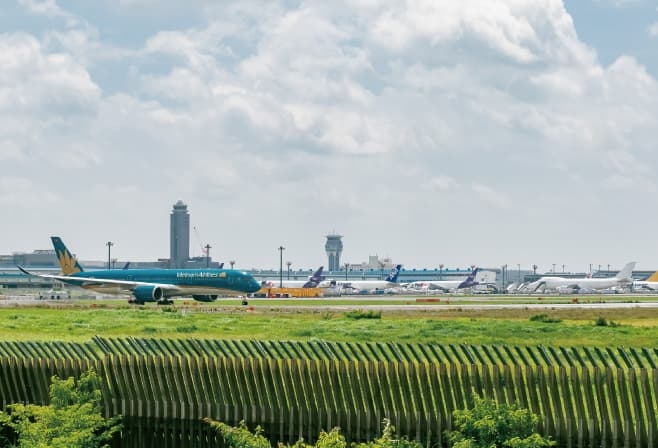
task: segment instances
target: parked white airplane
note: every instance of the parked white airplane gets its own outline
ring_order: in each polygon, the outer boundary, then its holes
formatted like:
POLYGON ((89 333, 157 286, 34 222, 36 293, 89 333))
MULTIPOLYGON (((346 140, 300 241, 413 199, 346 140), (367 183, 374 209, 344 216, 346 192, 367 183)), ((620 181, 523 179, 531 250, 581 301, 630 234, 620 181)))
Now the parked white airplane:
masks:
POLYGON ((629 262, 614 277, 604 278, 568 278, 553 276, 545 276, 531 283, 527 286, 527 290, 531 292, 537 291, 540 288, 562 291, 574 291, 582 289, 591 290, 601 290, 615 287, 632 285, 632 272, 635 266, 636 262, 629 262))
POLYGON ((330 279, 320 282, 319 287, 321 288, 344 289, 363 290, 367 291, 372 290, 382 290, 398 286, 397 279, 402 265, 397 265, 384 280, 340 280, 330 279))
POLYGON ((265 280, 261 282, 261 286, 265 288, 272 287, 279 287, 280 283, 284 288, 313 288, 318 287, 323 278, 322 274, 323 270, 323 266, 320 266, 317 271, 314 272, 313 275, 308 278, 308 280, 289 280, 283 279, 282 281, 279 279, 271 279, 265 280))
POLYGON ((477 285, 491 283, 495 283, 495 272, 483 270, 476 268, 469 274, 466 279, 460 280, 433 280, 412 282, 406 285, 407 288, 427 290, 440 290, 445 292, 449 292, 472 287, 477 285))
POLYGON ((658 291, 658 271, 657 271, 645 280, 641 281, 637 280, 633 282, 633 289, 645 289, 653 291, 658 291))

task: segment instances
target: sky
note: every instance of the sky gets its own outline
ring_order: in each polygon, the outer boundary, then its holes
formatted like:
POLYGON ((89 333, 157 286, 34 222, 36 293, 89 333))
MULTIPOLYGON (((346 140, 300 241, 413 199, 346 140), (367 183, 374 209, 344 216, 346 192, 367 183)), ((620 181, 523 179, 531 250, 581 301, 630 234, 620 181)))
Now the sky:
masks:
POLYGON ((113 242, 112 255, 120 260, 148 261, 169 256, 169 214, 177 199, 186 202, 192 219, 191 256, 202 254, 201 245, 210 244, 213 260, 236 260, 236 268, 279 268, 279 245, 294 269, 326 265, 325 234, 343 234, 343 262, 360 263, 377 254, 412 268, 520 265, 522 269, 550 270, 553 263, 575 272, 587 271, 590 264, 620 269, 627 261, 637 261, 637 270, 658 269, 658 242, 655 237, 658 154, 658 8, 655 0, 320 0, 219 1, 201 0, 19 0, 2 3, 0 20, 0 254, 50 248, 50 235, 59 235, 82 260, 105 260, 108 240, 113 242))

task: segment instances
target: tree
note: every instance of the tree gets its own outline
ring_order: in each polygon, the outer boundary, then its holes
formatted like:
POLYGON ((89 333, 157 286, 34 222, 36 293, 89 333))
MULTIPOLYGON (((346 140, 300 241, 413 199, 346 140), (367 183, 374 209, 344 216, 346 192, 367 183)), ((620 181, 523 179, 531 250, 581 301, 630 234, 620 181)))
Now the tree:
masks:
POLYGON ((231 426, 221 422, 215 421, 209 418, 203 419, 207 423, 223 437, 224 441, 228 447, 243 448, 270 448, 270 443, 265 437, 261 435, 263 431, 260 426, 256 426, 254 433, 251 433, 244 421, 240 421, 238 427, 231 427, 231 426))
POLYGON ((101 407, 100 378, 91 370, 82 375, 76 383, 74 378, 62 379, 52 376, 49 396, 51 405, 43 406, 31 404, 9 404, 7 413, 0 412, 0 424, 12 429, 16 436, 19 448, 93 448, 106 447, 105 442, 109 441, 114 433, 120 430, 119 417, 107 419, 102 416, 101 407))
POLYGON ((473 396, 474 405, 472 409, 457 410, 453 412, 455 426, 457 429, 446 434, 454 448, 538 448, 555 446, 555 442, 542 436, 536 432, 538 417, 529 410, 521 408, 517 405, 498 404, 495 400, 473 396))
POLYGON ((382 436, 379 438, 369 442, 356 445, 356 448, 422 448, 422 445, 418 442, 409 440, 405 438, 395 438, 395 429, 388 418, 383 420, 383 426, 382 436))
MULTIPOLYGON (((223 437, 226 446, 233 448, 270 448, 269 442, 262 434, 263 430, 259 425, 252 434, 243 420, 235 427, 205 417, 204 420, 223 437)), ((420 443, 402 438, 395 438, 395 430, 388 419, 383 419, 384 426, 382 436, 376 440, 364 443, 350 445, 355 448, 423 448, 420 443)), ((321 432, 315 445, 308 445, 302 438, 292 445, 277 444, 279 448, 347 448, 347 443, 344 436, 340 432, 340 428, 335 427, 329 432, 321 432)), ((521 446, 513 448, 527 448, 521 446)))

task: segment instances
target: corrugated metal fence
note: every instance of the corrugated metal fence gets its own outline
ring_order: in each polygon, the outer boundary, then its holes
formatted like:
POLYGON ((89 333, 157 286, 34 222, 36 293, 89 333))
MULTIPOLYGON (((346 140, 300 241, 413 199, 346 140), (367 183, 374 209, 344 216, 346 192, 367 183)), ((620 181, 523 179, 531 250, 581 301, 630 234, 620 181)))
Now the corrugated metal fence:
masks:
POLYGON ((222 341, 133 339, 97 339, 85 345, 62 343, 0 343, 0 397, 3 406, 18 401, 46 403, 50 375, 76 376, 91 366, 104 378, 105 415, 123 414, 125 430, 116 447, 218 447, 218 439, 200 419, 210 417, 233 425, 244 419, 251 427, 260 424, 272 440, 292 442, 301 437, 312 442, 320 432, 339 425, 350 441, 361 441, 379 436, 382 419, 390 417, 398 432, 426 443, 447 445, 443 432, 451 427, 451 411, 470 406, 473 393, 510 403, 517 402, 541 416, 541 429, 565 447, 614 446, 655 446, 658 375, 655 350, 644 350, 407 344, 357 344, 314 342, 222 341))

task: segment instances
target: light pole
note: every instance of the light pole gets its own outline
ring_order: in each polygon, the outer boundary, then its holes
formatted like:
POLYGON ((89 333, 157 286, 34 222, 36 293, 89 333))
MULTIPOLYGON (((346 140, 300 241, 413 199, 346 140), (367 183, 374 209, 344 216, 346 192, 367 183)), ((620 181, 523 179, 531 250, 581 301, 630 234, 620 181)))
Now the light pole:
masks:
POLYGON ((290 267, 292 263, 291 261, 287 261, 286 263, 287 267, 287 279, 290 280, 290 267))
POLYGON ((234 260, 230 260, 229 263, 231 267, 231 269, 233 269, 236 261, 234 260))
POLYGON ((439 264, 440 272, 440 280, 442 280, 442 273, 444 266, 444 264, 439 264))
POLYGON ((108 270, 111 269, 111 247, 113 246, 113 242, 109 241, 106 244, 108 248, 108 270))
POLYGON ((348 278, 348 271, 349 263, 345 263, 345 279, 347 282, 348 278))
POLYGON ((209 266, 210 258, 210 250, 212 246, 208 244, 207 243, 205 247, 204 245, 204 249, 206 250, 206 268, 210 267, 209 266))
POLYGON ((562 264, 562 272, 565 273, 565 264, 562 264))
POLYGON ((507 264, 506 264, 502 266, 502 281, 503 293, 507 292, 506 291, 506 276, 507 264))
POLYGON ((607 273, 609 276, 610 270, 610 264, 608 264, 607 267, 607 273))
POLYGON ((283 252, 285 249, 285 247, 280 245, 278 249, 280 253, 280 283, 279 287, 282 288, 282 277, 283 279, 282 270, 283 262, 282 260, 283 256, 283 252))
POLYGON ((521 264, 517 263, 518 276, 518 280, 520 284, 521 282, 521 272, 520 265, 521 264))
POLYGON ((533 264, 533 275, 536 275, 536 273, 538 266, 535 264, 533 264))
POLYGON ((554 262, 552 265, 552 271, 554 275, 555 273, 555 268, 556 264, 554 262))

